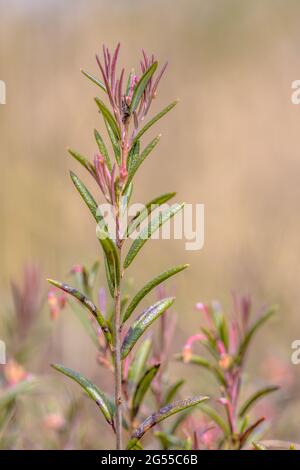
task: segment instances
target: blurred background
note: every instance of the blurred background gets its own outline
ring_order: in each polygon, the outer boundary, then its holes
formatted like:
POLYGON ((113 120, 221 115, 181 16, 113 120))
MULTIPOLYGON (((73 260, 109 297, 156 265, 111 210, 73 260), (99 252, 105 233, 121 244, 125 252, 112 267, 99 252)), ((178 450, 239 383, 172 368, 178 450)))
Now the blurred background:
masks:
MULTIPOLYGON (((291 103, 291 82, 300 78, 300 37, 299 26, 300 4, 295 0, 254 0, 250 2, 235 0, 94 0, 44 0, 0 0, 0 77, 7 85, 7 104, 0 106, 0 211, 1 216, 0 249, 1 311, 11 304, 9 289, 10 279, 19 277, 24 261, 35 260, 41 268, 44 296, 47 291, 46 277, 64 279, 72 265, 79 263, 90 265, 99 254, 93 221, 70 181, 68 171, 72 168, 88 183, 86 176, 66 152, 68 145, 91 157, 96 149, 92 129, 103 129, 93 99, 99 90, 79 73, 81 67, 98 75, 94 53, 100 53, 103 42, 111 48, 121 41, 121 60, 128 68, 137 67, 141 48, 154 53, 160 62, 169 61, 168 71, 161 84, 155 110, 163 107, 175 98, 180 98, 180 104, 154 129, 162 134, 161 142, 141 169, 135 187, 134 202, 144 202, 163 192, 177 190, 177 200, 205 204, 205 246, 200 252, 185 251, 183 241, 151 241, 129 272, 138 285, 175 263, 188 262, 191 268, 168 284, 177 292, 177 351, 189 335, 199 329, 199 316, 194 307, 196 302, 217 299, 230 311, 232 290, 251 295, 255 308, 275 303, 280 307, 278 316, 260 334, 255 350, 249 358, 250 374, 265 377, 270 359, 277 361, 295 384, 300 378, 300 368, 291 364, 291 341, 300 338, 299 305, 300 254, 299 243, 300 157, 299 142, 300 107, 291 103)), ((49 363, 58 359, 91 377, 99 375, 92 345, 82 332, 79 323, 69 314, 61 316, 57 325, 48 327, 51 346, 42 361, 42 373, 50 374, 49 363)), ((272 429, 272 437, 299 440, 299 395, 294 389, 284 395, 285 405, 272 429)), ((181 371, 189 380, 189 390, 205 392, 208 386, 202 376, 185 367, 181 371)), ((47 323, 49 315, 46 308, 43 314, 47 323)))

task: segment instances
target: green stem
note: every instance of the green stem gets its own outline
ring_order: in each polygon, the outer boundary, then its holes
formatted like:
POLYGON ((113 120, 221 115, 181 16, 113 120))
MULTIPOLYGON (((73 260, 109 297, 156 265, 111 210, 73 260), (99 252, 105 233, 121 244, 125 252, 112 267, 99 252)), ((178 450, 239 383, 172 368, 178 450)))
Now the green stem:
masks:
MULTIPOLYGON (((121 349, 121 334, 122 330, 121 319, 121 280, 120 283, 117 287, 116 285, 115 294, 115 308, 114 331, 114 342, 115 376, 115 395, 116 417, 116 450, 123 450, 122 435, 122 372, 121 349)), ((120 259, 121 261, 121 246, 119 232, 119 209, 117 206, 116 211, 116 238, 120 259)))

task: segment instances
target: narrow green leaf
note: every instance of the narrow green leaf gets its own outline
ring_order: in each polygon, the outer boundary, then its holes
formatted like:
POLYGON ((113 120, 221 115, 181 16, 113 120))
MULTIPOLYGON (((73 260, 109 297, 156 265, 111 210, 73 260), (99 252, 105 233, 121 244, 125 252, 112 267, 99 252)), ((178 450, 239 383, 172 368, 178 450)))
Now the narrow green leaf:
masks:
POLYGON ((126 86, 126 96, 128 96, 130 91, 130 89, 132 78, 134 74, 134 69, 132 69, 128 77, 127 83, 126 86))
POLYGON ((204 402, 210 398, 206 396, 200 396, 193 398, 177 401, 162 407, 159 411, 154 413, 147 418, 134 432, 132 436, 127 445, 127 450, 132 449, 136 444, 145 434, 148 431, 154 426, 162 421, 175 414, 183 411, 189 408, 204 402))
POLYGON ((127 169, 130 173, 131 168, 135 166, 137 161, 138 161, 140 152, 140 143, 138 140, 131 148, 128 155, 127 162, 127 169))
POLYGON ((161 212, 150 220, 148 226, 143 229, 139 235, 133 242, 128 252, 124 262, 124 268, 128 268, 131 263, 137 254, 146 242, 163 224, 169 220, 178 212, 182 209, 184 204, 176 204, 167 209, 162 213, 161 212))
POLYGON ((206 337, 207 341, 204 341, 203 344, 209 352, 218 363, 219 359, 219 355, 216 338, 215 337, 209 329, 204 327, 202 327, 200 328, 202 332, 206 337))
POLYGON ((253 405, 255 405, 257 401, 258 400, 269 394, 278 390, 279 390, 279 386, 268 386, 256 392, 247 399, 240 409, 239 414, 240 417, 243 417, 253 405))
POLYGON ((120 141, 120 131, 117 123, 113 115, 112 114, 103 102, 103 101, 96 97, 95 100, 96 103, 103 116, 104 120, 108 123, 114 134, 116 139, 120 141))
POLYGON ((164 406, 171 402, 175 397, 180 388, 182 387, 185 382, 185 381, 181 379, 176 382, 167 389, 163 403, 163 407, 164 406))
POLYGON ((79 192, 98 224, 96 231, 97 236, 105 254, 107 263, 107 269, 109 273, 108 279, 108 283, 111 293, 111 287, 117 285, 118 285, 120 277, 120 263, 118 254, 115 245, 109 236, 105 222, 102 214, 99 214, 100 211, 95 200, 85 186, 80 180, 74 173, 70 172, 72 180, 76 188, 79 192))
POLYGON ((247 428, 242 435, 239 436, 239 449, 242 449, 243 446, 249 438, 250 436, 254 431, 261 423, 265 421, 265 418, 263 417, 261 418, 260 418, 247 428))
POLYGON ((95 169, 92 163, 85 157, 76 151, 72 149, 68 148, 67 150, 70 155, 76 160, 93 175, 95 174, 95 169))
POLYGON ((240 362, 243 358, 245 354, 249 344, 252 338, 255 333, 269 318, 275 314, 277 310, 277 306, 273 306, 264 313, 252 326, 248 331, 245 336, 240 346, 238 356, 238 361, 240 362))
POLYGON ((98 387, 83 376, 73 370, 63 366, 59 364, 52 364, 53 368, 58 371, 70 378, 79 384, 90 397, 90 398, 94 400, 103 414, 107 422, 111 425, 113 425, 113 411, 111 403, 105 393, 101 391, 98 387))
POLYGON ((174 435, 177 430, 181 425, 193 411, 193 408, 188 408, 179 414, 174 420, 168 431, 171 435, 174 435))
POLYGON ((106 277, 109 290, 110 293, 112 298, 114 298, 114 283, 113 279, 114 273, 111 274, 108 263, 108 262, 105 256, 104 259, 104 261, 106 277))
POLYGON ((72 180, 76 188, 96 221, 96 222, 101 225, 99 226, 106 227, 104 219, 97 204, 95 200, 89 191, 81 180, 71 171, 70 174, 72 180))
POLYGON ((69 301, 69 304, 73 313, 76 316, 95 346, 98 348, 99 346, 99 339, 94 327, 93 326, 90 321, 90 317, 86 315, 86 311, 85 307, 81 304, 77 302, 73 301, 69 301))
POLYGON ((140 166, 146 158, 155 147, 158 143, 161 137, 161 135, 159 135, 151 141, 143 151, 140 156, 137 157, 139 158, 132 159, 131 164, 128 171, 128 176, 127 181, 125 187, 124 191, 125 190, 131 182, 135 174, 140 166))
POLYGON ((120 279, 120 261, 118 252, 115 244, 109 236, 108 232, 101 228, 97 227, 96 233, 99 240, 105 253, 108 266, 108 269, 110 273, 110 279, 113 283, 114 286, 119 285, 120 279))
POLYGON ((109 170, 110 171, 112 171, 112 166, 108 152, 104 142, 101 136, 97 130, 95 128, 94 133, 95 139, 98 146, 100 152, 104 159, 109 170))
MULTIPOLYGON (((226 384, 223 373, 222 372, 219 368, 210 363, 207 359, 199 355, 194 355, 194 354, 189 358, 188 363, 191 364, 198 365, 208 370, 214 374, 217 379, 222 385, 226 385, 226 384)), ((176 354, 174 359, 185 362, 184 361, 183 354, 176 354)))
POLYGON ((84 306, 85 306, 97 321, 102 330, 107 341, 109 345, 112 343, 111 335, 104 317, 102 313, 98 307, 89 299, 78 290, 70 286, 65 283, 51 279, 47 279, 49 283, 62 290, 70 295, 80 302, 84 306))
POLYGON ((92 292, 94 288, 97 275, 98 271, 99 271, 100 263, 97 259, 93 264, 88 274, 88 282, 89 290, 92 292))
POLYGON ((200 409, 214 421, 224 433, 225 436, 228 436, 230 433, 229 429, 227 425, 221 416, 211 407, 207 405, 202 405, 201 404, 200 409))
POLYGON ((220 324, 220 337, 224 344, 226 349, 228 349, 229 345, 229 335, 228 326, 224 314, 220 324))
POLYGON ((138 133, 134 139, 133 144, 140 139, 145 132, 151 127, 160 119, 172 109, 173 109, 178 102, 178 99, 170 104, 159 113, 150 120, 138 133))
POLYGON ((119 143, 119 139, 115 136, 114 132, 110 125, 108 121, 105 120, 105 125, 110 139, 115 156, 116 161, 119 166, 120 166, 121 162, 121 152, 119 143))
POLYGON ((157 286, 164 281, 185 269, 190 265, 185 264, 184 265, 180 265, 172 268, 160 274, 147 283, 135 296, 125 311, 123 319, 123 323, 129 318, 137 306, 145 296, 157 286))
POLYGON ((239 419, 238 422, 238 431, 241 435, 242 432, 243 434, 246 429, 247 429, 249 422, 248 416, 247 415, 244 417, 239 419))
POLYGON ((146 393, 151 385, 151 384, 157 373, 160 366, 160 364, 156 364, 147 370, 142 377, 136 387, 132 402, 131 415, 132 419, 136 416, 143 401, 146 393))
POLYGON ((122 345, 121 352, 122 359, 125 359, 138 340, 143 334, 150 325, 163 313, 172 305, 175 299, 174 297, 169 297, 171 298, 166 298, 157 302, 153 305, 145 310, 135 321, 128 331, 125 337, 122 345))
POLYGON ((146 217, 154 210, 160 206, 168 201, 176 195, 176 192, 170 192, 172 193, 167 193, 159 196, 153 199, 145 205, 144 209, 140 211, 138 211, 135 215, 130 221, 127 228, 126 233, 126 237, 129 237, 133 231, 137 229, 146 217))
POLYGON ((150 338, 143 341, 137 351, 128 371, 128 392, 130 396, 132 391, 135 388, 141 377, 143 372, 151 350, 152 342, 150 338))
POLYGON ((224 315, 221 311, 218 311, 213 313, 214 323, 215 321, 216 328, 222 341, 223 342, 226 349, 228 348, 229 337, 228 336, 228 328, 225 316, 224 315))
POLYGON ((107 92, 105 85, 101 81, 91 74, 82 69, 81 68, 81 73, 88 78, 94 83, 100 87, 103 91, 107 92))
POLYGON ((126 189, 126 191, 124 191, 122 196, 121 199, 121 208, 122 214, 124 214, 126 209, 128 208, 131 198, 133 190, 133 185, 131 182, 126 189))
POLYGON ((122 315, 125 310, 126 306, 127 305, 130 298, 131 297, 127 294, 125 294, 122 298, 120 303, 121 305, 121 313, 122 315))
POLYGON ((130 105, 130 112, 133 113, 137 108, 140 102, 140 100, 144 92, 146 87, 157 68, 158 64, 157 62, 154 62, 144 73, 137 84, 136 85, 134 89, 132 99, 130 105))

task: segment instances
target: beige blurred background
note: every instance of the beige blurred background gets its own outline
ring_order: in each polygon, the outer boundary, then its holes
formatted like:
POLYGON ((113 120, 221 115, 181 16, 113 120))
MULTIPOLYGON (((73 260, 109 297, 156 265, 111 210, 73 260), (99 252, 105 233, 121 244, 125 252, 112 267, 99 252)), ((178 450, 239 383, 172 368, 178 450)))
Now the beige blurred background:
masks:
MULTIPOLYGON (((66 147, 70 146, 92 157, 94 151, 93 128, 103 129, 92 99, 99 90, 79 73, 81 67, 97 74, 94 56, 104 42, 112 48, 120 40, 122 44, 122 61, 130 68, 137 65, 141 48, 154 53, 160 61, 169 60, 168 72, 161 84, 157 109, 180 97, 180 105, 155 128, 164 135, 159 146, 140 171, 135 188, 135 201, 142 202, 166 191, 178 190, 178 201, 205 203, 205 247, 199 252, 184 251, 184 242, 152 241, 129 272, 139 283, 175 263, 189 262, 192 268, 171 283, 177 289, 178 345, 199 326, 195 302, 219 298, 229 310, 231 290, 252 294, 257 307, 270 303, 280 304, 280 315, 263 331, 250 359, 252 370, 260 374, 268 357, 277 357, 287 365, 296 380, 300 380, 300 366, 290 366, 291 342, 300 337, 300 247, 299 243, 300 173, 300 107, 291 103, 291 82, 300 78, 300 3, 295 0, 170 0, 60 1, 0 0, 0 78, 7 84, 7 105, 0 105, 0 204, 1 226, 0 237, 1 297, 7 303, 9 278, 17 276, 24 261, 30 259, 38 260, 46 277, 63 278, 72 264, 82 262, 91 263, 98 251, 93 222, 71 184, 68 173, 69 168, 86 177, 66 153, 66 147)), ((61 329, 65 364, 84 370, 96 368, 90 355, 93 349, 71 316, 61 329)), ((300 431, 298 415, 299 396, 290 396, 276 431, 276 437, 296 439, 300 431)), ((193 373, 191 388, 196 391, 201 385, 193 373)))

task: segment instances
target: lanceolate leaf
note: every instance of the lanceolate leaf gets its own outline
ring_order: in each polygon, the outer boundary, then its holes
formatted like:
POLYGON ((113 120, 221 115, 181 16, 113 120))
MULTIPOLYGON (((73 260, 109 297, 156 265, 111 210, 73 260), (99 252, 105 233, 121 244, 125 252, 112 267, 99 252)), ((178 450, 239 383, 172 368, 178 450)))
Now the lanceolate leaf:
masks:
POLYGON ((131 415, 133 419, 137 414, 145 396, 145 395, 158 371, 160 364, 156 364, 146 371, 145 373, 139 382, 136 388, 133 398, 132 402, 131 415))
POLYGON ((106 106, 99 98, 95 98, 95 101, 103 116, 104 120, 108 123, 114 134, 116 139, 119 140, 120 138, 120 131, 118 126, 114 117, 106 106))
POLYGON ((257 401, 267 395, 278 390, 280 388, 277 386, 268 386, 256 392, 246 400, 246 401, 241 408, 239 412, 239 416, 242 417, 246 414, 251 407, 256 404, 257 401))
POLYGON ((241 344, 239 350, 238 359, 240 362, 243 358, 246 352, 248 346, 252 338, 255 333, 259 328, 261 326, 272 316, 276 313, 278 307, 274 306, 273 306, 262 315, 253 325, 246 334, 244 339, 241 344))
POLYGON ((187 409, 183 411, 175 418, 168 431, 171 435, 174 435, 181 425, 187 418, 192 412, 194 410, 191 408, 187 408, 187 409))
POLYGON ((67 376, 79 384, 85 391, 96 403, 100 409, 108 423, 113 426, 113 415, 114 411, 111 403, 107 396, 98 387, 83 376, 73 370, 58 364, 53 364, 52 367, 63 374, 67 376))
POLYGON ((240 443, 239 444, 239 449, 241 449, 242 448, 244 444, 257 427, 264 421, 266 420, 264 419, 266 418, 262 417, 249 426, 239 438, 240 443))
POLYGON ((155 209, 168 201, 176 195, 176 192, 170 192, 172 193, 167 193, 157 197, 152 200, 146 204, 144 209, 138 212, 131 220, 128 225, 126 232, 126 237, 130 236, 130 235, 135 229, 139 227, 143 220, 155 209))
POLYGON ((121 198, 121 206, 122 216, 128 207, 130 202, 133 190, 133 185, 134 184, 130 183, 123 194, 121 198))
POLYGON ((73 313, 74 313, 85 330, 87 334, 93 342, 98 349, 99 345, 99 338, 97 333, 90 320, 89 316, 86 315, 86 310, 84 306, 85 305, 79 304, 80 303, 74 301, 74 302, 70 301, 69 304, 71 308, 73 313))
POLYGON ((95 174, 95 169, 92 163, 85 157, 79 153, 69 148, 67 149, 70 155, 76 160, 93 175, 95 174))
POLYGON ((113 283, 114 286, 119 285, 120 279, 120 261, 118 252, 115 244, 109 236, 107 231, 97 227, 97 236, 101 244, 105 254, 109 272, 110 274, 110 279, 113 283))
MULTIPOLYGON (((220 383, 223 385, 226 385, 223 373, 217 367, 213 365, 205 358, 199 355, 194 355, 194 354, 189 358, 188 363, 198 365, 212 372, 220 383)), ((181 354, 175 354, 175 359, 182 361, 183 361, 183 355, 181 354)))
POLYGON ((129 154, 128 153, 127 165, 127 169, 130 173, 132 167, 133 167, 136 165, 139 158, 140 150, 140 143, 138 140, 131 148, 129 154))
POLYGON ((104 158, 106 163, 109 170, 110 172, 112 169, 112 167, 108 152, 104 142, 101 136, 97 130, 95 128, 94 133, 95 139, 98 146, 99 150, 101 154, 104 158))
POLYGON ((134 74, 134 71, 133 68, 128 76, 128 78, 126 86, 126 96, 128 96, 130 91, 131 82, 134 74))
POLYGON ((147 418, 134 432, 127 446, 128 450, 132 449, 136 444, 145 434, 148 431, 154 426, 169 417, 186 409, 207 401, 210 397, 202 396, 192 398, 178 401, 177 401, 167 405, 161 408, 158 412, 154 413, 147 418))
POLYGON ((86 76, 88 78, 94 83, 99 86, 102 90, 106 92, 106 88, 104 84, 98 79, 91 74, 87 72, 82 69, 81 70, 82 74, 86 76))
POLYGON ((184 265, 180 265, 172 268, 160 274, 156 277, 147 283, 135 296, 127 308, 124 314, 123 321, 124 323, 128 319, 134 310, 144 297, 157 286, 167 279, 171 277, 185 269, 190 265, 185 264, 184 265))
POLYGON ((113 279, 114 273, 111 274, 106 257, 104 257, 104 261, 106 276, 109 290, 112 298, 114 298, 114 283, 113 279))
POLYGON ((226 437, 227 436, 228 436, 230 432, 228 427, 227 425, 221 416, 211 407, 207 405, 201 405, 201 410, 211 418, 220 428, 224 433, 226 437))
POLYGON ((159 142, 161 135, 159 135, 150 142, 138 158, 132 159, 131 164, 129 168, 128 174, 128 178, 125 187, 125 190, 131 182, 135 174, 140 166, 157 144, 159 142))
POLYGON ((115 156, 115 158, 119 166, 120 166, 121 162, 121 153, 120 149, 119 140, 115 135, 115 134, 112 128, 107 120, 105 120, 105 123, 106 127, 112 146, 115 156))
POLYGON ((145 366, 151 350, 152 342, 150 338, 143 341, 137 351, 128 371, 128 390, 129 396, 140 379, 144 370, 145 366))
POLYGON ((145 72, 142 76, 139 81, 135 86, 130 106, 130 112, 133 113, 137 108, 139 104, 140 100, 149 81, 156 70, 157 68, 158 63, 154 62, 145 72))
POLYGON ((185 382, 183 379, 179 380, 174 384, 168 388, 167 392, 166 392, 163 405, 166 405, 172 401, 175 397, 180 388, 182 387, 185 382))
POLYGON ((176 204, 165 210, 163 213, 159 212, 159 214, 154 217, 152 217, 147 227, 142 230, 139 236, 135 239, 130 248, 126 257, 124 264, 124 268, 127 268, 131 263, 137 254, 146 242, 163 224, 169 220, 178 212, 183 208, 183 204, 176 204))
POLYGON ((135 137, 133 143, 133 144, 140 139, 145 132, 160 119, 172 109, 178 102, 178 100, 177 100, 173 102, 165 108, 147 123, 138 133, 135 137))
POLYGON ((150 307, 145 310, 135 321, 128 331, 125 337, 122 345, 121 352, 122 359, 125 359, 137 341, 143 334, 150 325, 163 313, 172 305, 175 299, 174 297, 170 297, 159 301, 150 307))
POLYGON ((108 344, 111 344, 112 338, 104 317, 101 312, 99 308, 97 308, 95 304, 78 290, 70 286, 65 283, 50 279, 48 279, 48 282, 58 288, 69 294, 76 299, 83 305, 87 308, 97 321, 103 332, 108 344))
POLYGON ((104 218, 101 214, 97 204, 95 200, 91 194, 80 179, 72 172, 70 172, 70 175, 73 182, 76 188, 89 209, 94 218, 99 225, 99 222, 101 226, 105 226, 104 218))

